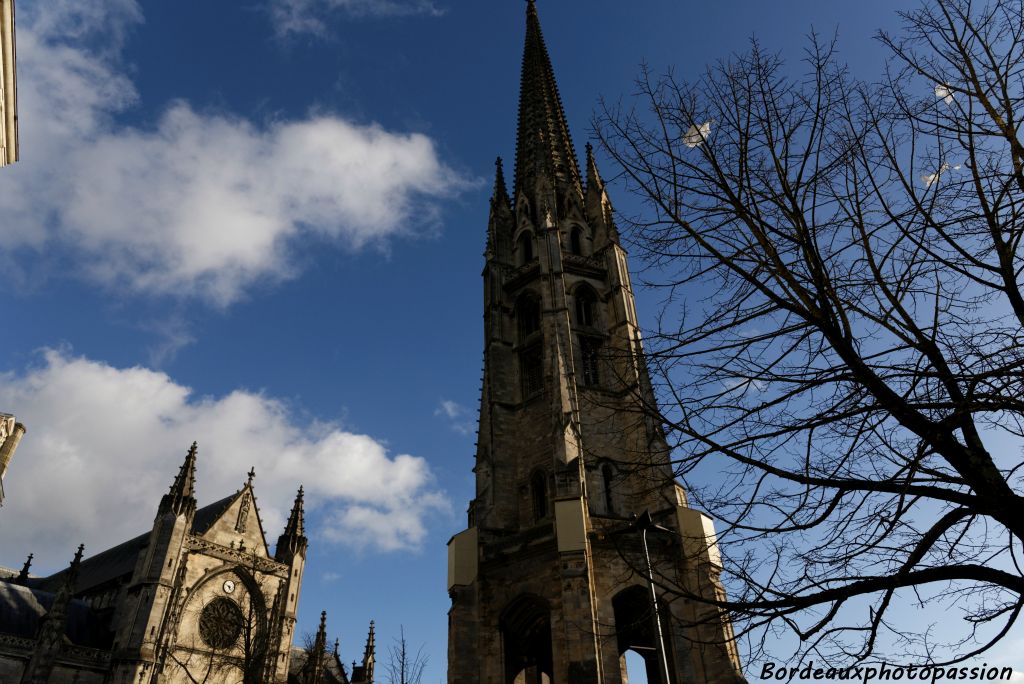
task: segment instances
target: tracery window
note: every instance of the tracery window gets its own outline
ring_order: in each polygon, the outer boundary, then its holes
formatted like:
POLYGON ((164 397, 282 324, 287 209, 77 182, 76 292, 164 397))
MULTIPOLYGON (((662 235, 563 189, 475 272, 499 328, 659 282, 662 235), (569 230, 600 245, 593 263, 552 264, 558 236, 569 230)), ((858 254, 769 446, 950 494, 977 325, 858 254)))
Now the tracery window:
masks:
POLYGON ((599 384, 599 361, 600 341, 586 336, 580 336, 580 345, 582 373, 583 384, 586 386, 595 386, 599 384))
POLYGON ((200 638, 208 647, 220 649, 229 648, 235 644, 241 632, 243 624, 243 617, 240 607, 233 601, 223 597, 217 597, 204 607, 199 617, 199 628, 200 638))
POLYGON ((528 398, 542 391, 543 387, 543 357, 540 345, 535 345, 530 348, 520 352, 520 371, 523 399, 528 398))
POLYGON ((525 293, 517 300, 515 312, 517 322, 518 334, 518 341, 521 343, 525 342, 530 335, 540 330, 541 316, 540 302, 538 298, 529 293, 525 293))
POLYGON ((582 326, 591 327, 595 325, 595 312, 597 300, 596 295, 592 289, 586 285, 582 285, 575 290, 575 312, 577 325, 582 326))
POLYGON ((536 470, 531 477, 531 495, 533 506, 534 520, 539 521, 548 517, 548 504, 547 475, 541 470, 536 470))

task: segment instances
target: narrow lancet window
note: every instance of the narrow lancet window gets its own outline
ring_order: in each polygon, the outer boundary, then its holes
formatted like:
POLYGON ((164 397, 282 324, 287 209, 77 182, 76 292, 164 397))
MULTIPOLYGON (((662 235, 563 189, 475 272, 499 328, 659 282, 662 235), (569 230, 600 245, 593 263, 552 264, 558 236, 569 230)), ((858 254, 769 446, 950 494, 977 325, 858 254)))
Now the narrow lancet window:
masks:
POLYGON ((578 227, 574 227, 570 233, 570 252, 574 255, 583 255, 582 246, 582 230, 578 227))
POLYGON ((522 233, 518 241, 519 264, 522 265, 528 264, 534 260, 533 242, 531 233, 529 231, 522 233))
POLYGON ((516 303, 516 314, 518 333, 518 343, 525 343, 532 333, 539 332, 541 319, 540 301, 536 297, 529 294, 523 294, 516 303))
POLYGON ((583 386, 595 386, 599 384, 599 358, 600 342, 592 338, 584 337, 580 337, 580 344, 583 386))
POLYGON ((576 321, 577 325, 582 326, 590 327, 594 326, 596 302, 596 296, 591 288, 586 286, 582 286, 576 289, 575 298, 575 307, 576 321))
POLYGON ((602 474, 603 487, 605 503, 605 508, 606 514, 614 514, 614 508, 612 492, 613 472, 611 465, 607 463, 603 465, 601 470, 602 474))
POLYGON ((538 469, 531 478, 531 493, 533 506, 534 520, 539 521, 548 517, 548 503, 547 480, 546 474, 538 469))

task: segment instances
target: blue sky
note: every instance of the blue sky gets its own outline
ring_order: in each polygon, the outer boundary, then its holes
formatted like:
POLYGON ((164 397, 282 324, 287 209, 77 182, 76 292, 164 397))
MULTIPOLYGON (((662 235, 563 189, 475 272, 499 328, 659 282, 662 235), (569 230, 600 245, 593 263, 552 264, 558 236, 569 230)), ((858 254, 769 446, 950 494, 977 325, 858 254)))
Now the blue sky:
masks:
MULTIPOLYGON (((409 639, 431 657, 426 682, 443 679, 446 642, 445 541, 464 526, 464 509, 472 493, 472 458, 481 361, 481 258, 495 155, 513 158, 524 3, 517 0, 286 0, 268 1, 18 0, 22 161, 0 173, 0 410, 17 414, 29 431, 7 476, 8 502, 0 512, 0 565, 15 566, 33 551, 39 573, 63 568, 81 540, 92 553, 144 530, 192 439, 200 442, 199 505, 235 491, 253 464, 267 535, 276 540, 297 485, 306 486, 311 545, 298 631, 313 631, 321 608, 348 661, 360 654, 368 620, 375 618, 382 647, 404 626, 409 639)), ((841 56, 864 78, 879 73, 884 55, 871 36, 878 27, 895 27, 897 1, 681 3, 677 0, 545 2, 538 6, 576 145, 582 150, 598 98, 628 98, 640 62, 696 77, 706 64, 744 50, 751 35, 796 62, 808 31, 839 32, 841 56)), ((654 298, 640 293, 640 318, 653 322, 654 298)), ((628 210, 630 201, 613 187, 613 202, 628 210)))

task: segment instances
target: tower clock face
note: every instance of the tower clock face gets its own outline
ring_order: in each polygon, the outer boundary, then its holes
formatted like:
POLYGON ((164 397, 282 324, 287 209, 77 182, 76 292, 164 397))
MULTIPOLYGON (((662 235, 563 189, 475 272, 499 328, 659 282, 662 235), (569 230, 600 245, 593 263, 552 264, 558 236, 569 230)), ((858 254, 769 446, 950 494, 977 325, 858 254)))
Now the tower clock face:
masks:
POLYGON ((223 584, 223 589, 225 593, 231 594, 235 589, 235 582, 231 580, 226 580, 223 584))

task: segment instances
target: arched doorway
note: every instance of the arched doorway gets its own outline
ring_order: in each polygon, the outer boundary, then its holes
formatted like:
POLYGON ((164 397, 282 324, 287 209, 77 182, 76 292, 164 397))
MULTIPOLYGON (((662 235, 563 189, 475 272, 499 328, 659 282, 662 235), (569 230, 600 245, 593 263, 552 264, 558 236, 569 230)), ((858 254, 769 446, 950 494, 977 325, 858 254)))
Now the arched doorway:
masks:
POLYGON ((511 602, 503 613, 500 622, 504 646, 505 684, 550 684, 553 669, 550 612, 550 608, 545 600, 535 595, 524 595, 511 602))
MULTIPOLYGON (((649 589, 638 585, 621 590, 612 600, 615 622, 617 646, 623 673, 628 673, 628 683, 647 682, 651 684, 663 684, 659 663, 649 589)), ((668 615, 670 615, 668 607, 659 601, 659 612, 661 616, 661 626, 668 650, 666 654, 670 673, 674 671, 668 615)))
POLYGON ((624 665, 622 678, 623 684, 655 684, 656 680, 649 680, 647 676, 647 665, 644 657, 634 650, 628 650, 620 656, 621 661, 624 665))

